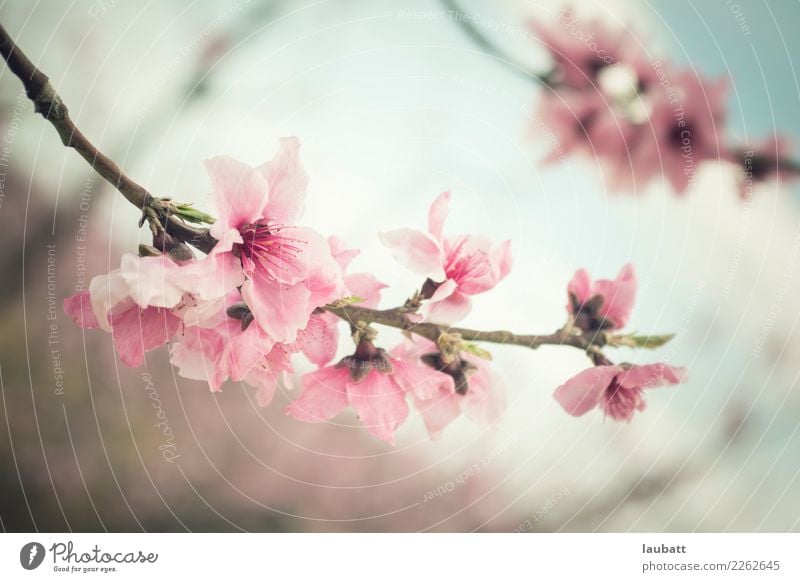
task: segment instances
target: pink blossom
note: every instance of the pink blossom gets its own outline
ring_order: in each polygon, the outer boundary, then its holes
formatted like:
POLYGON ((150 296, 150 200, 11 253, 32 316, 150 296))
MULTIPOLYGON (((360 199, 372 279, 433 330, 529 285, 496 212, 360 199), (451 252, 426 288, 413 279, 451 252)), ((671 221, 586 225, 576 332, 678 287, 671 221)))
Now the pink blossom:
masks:
POLYGON ((423 297, 428 300, 419 311, 424 317, 444 323, 452 323, 465 317, 471 308, 471 296, 491 290, 509 273, 512 263, 509 240, 496 247, 487 238, 470 235, 463 235, 447 237, 443 236, 443 226, 448 213, 450 192, 443 192, 430 207, 427 234, 413 229, 400 229, 380 234, 381 241, 390 249, 401 264, 428 279, 423 289, 423 297))
POLYGON ((689 71, 673 74, 667 71, 662 82, 668 83, 669 90, 654 86, 649 93, 651 112, 641 135, 631 150, 629 162, 632 172, 616 172, 612 186, 616 189, 634 189, 662 176, 678 194, 683 194, 694 181, 698 166, 705 161, 725 159, 725 149, 722 138, 726 113, 727 85, 726 80, 708 81, 689 71))
POLYGON ((191 379, 207 381, 212 391, 219 391, 223 382, 229 379, 235 381, 245 381, 258 368, 266 368, 268 363, 264 360, 277 345, 258 325, 251 325, 242 320, 249 311, 241 302, 241 295, 235 289, 227 296, 214 317, 205 321, 200 325, 184 325, 171 348, 171 361, 181 376, 191 379), (230 315, 238 310, 238 318, 230 315))
MULTIPOLYGON (((307 326, 298 333, 297 346, 311 362, 319 366, 323 366, 327 364, 334 358, 338 344, 340 318, 328 312, 312 313, 307 326)), ((373 308, 377 307, 380 300, 380 293, 387 286, 368 273, 345 274, 343 278, 344 286, 343 295, 360 298, 359 306, 373 308)), ((346 249, 342 241, 337 237, 329 237, 329 243, 332 255, 339 265, 343 273, 347 272, 350 262, 359 254, 358 250, 346 249)))
POLYGON ((405 400, 405 393, 394 377, 394 361, 383 352, 372 347, 366 350, 362 341, 355 355, 345 358, 336 365, 324 367, 303 377, 303 393, 286 410, 287 414, 301 421, 316 423, 332 419, 349 406, 354 409, 367 430, 376 437, 391 444, 395 442, 394 432, 407 418, 408 406, 405 400))
POLYGON ((605 68, 615 66, 626 52, 631 50, 633 38, 622 30, 611 30, 598 18, 588 21, 580 20, 572 8, 564 8, 560 13, 556 25, 531 21, 529 25, 550 54, 554 62, 554 69, 548 81, 555 84, 575 88, 583 88, 597 84, 597 74, 605 68))
POLYGON ((285 138, 280 141, 280 149, 276 157, 261 166, 254 168, 228 157, 217 157, 207 161, 206 166, 214 186, 214 201, 218 218, 211 228, 211 233, 218 241, 211 255, 232 254, 241 259, 241 267, 246 277, 240 292, 258 324, 275 342, 294 342, 298 332, 306 326, 314 309, 340 297, 342 292, 341 270, 332 256, 328 242, 314 230, 294 225, 302 213, 308 179, 299 162, 299 141, 295 138, 285 138))
POLYGON ((645 410, 644 390, 670 384, 674 385, 684 381, 686 377, 686 368, 673 367, 662 363, 640 366, 627 364, 617 365, 602 365, 584 370, 556 389, 554 397, 567 413, 573 416, 582 416, 596 407, 601 408, 605 414, 615 420, 630 421, 635 411, 645 410))
POLYGON ((442 361, 434 344, 418 337, 415 342, 407 342, 394 348, 391 353, 398 362, 395 366, 396 380, 411 396, 414 405, 420 413, 427 430, 432 438, 438 438, 447 426, 463 414, 479 424, 488 427, 496 425, 502 417, 507 406, 505 393, 487 361, 464 353, 454 362, 447 364, 442 361))
POLYGON ((637 281, 633 265, 625 264, 614 280, 601 279, 594 281, 585 269, 579 269, 568 285, 568 299, 567 310, 575 319, 575 325, 585 332, 592 332, 602 330, 621 329, 626 325, 634 304, 637 287, 637 281))

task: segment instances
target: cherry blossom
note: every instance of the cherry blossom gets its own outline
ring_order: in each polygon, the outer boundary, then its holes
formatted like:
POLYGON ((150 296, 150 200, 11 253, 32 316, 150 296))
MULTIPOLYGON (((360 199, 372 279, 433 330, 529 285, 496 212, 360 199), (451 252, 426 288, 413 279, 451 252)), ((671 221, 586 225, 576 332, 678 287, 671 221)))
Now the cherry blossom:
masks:
POLYGON ((420 309, 420 314, 425 318, 443 323, 451 323, 464 318, 471 309, 471 296, 491 290, 509 273, 512 263, 510 244, 508 240, 495 247, 487 238, 471 235, 443 236, 443 227, 449 210, 450 192, 443 192, 432 204, 429 213, 427 233, 407 228, 381 233, 381 241, 392 250, 394 256, 403 266, 427 278, 422 290, 423 299, 427 299, 420 309))
POLYGON ((630 421, 634 413, 645 409, 644 390, 683 382, 686 378, 686 369, 659 363, 641 366, 628 364, 595 366, 581 372, 556 389, 554 397, 567 413, 573 416, 581 416, 595 408, 601 408, 607 417, 620 421, 630 421))

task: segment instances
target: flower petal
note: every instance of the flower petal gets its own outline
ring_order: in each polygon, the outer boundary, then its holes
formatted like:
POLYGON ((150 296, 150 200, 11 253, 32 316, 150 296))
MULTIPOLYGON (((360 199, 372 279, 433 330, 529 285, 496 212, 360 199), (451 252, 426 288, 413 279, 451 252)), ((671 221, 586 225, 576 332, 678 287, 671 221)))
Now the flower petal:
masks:
POLYGON ((302 421, 315 423, 331 419, 338 415, 347 405, 347 399, 346 384, 349 379, 349 373, 347 369, 343 368, 326 367, 305 375, 302 380, 303 390, 301 396, 290 404, 286 409, 286 414, 302 421))
POLYGON ((286 137, 279 140, 280 145, 278 153, 273 159, 257 168, 268 184, 269 192, 268 201, 263 211, 263 217, 283 224, 295 224, 302 215, 309 178, 301 164, 299 158, 300 143, 296 137, 286 137))
POLYGON ((389 286, 377 280, 373 275, 366 273, 357 273, 348 275, 344 279, 344 283, 348 293, 364 300, 358 305, 370 308, 377 308, 380 301, 381 291, 389 286))
POLYGON ((261 218, 268 199, 268 184, 264 177, 257 171, 248 165, 226 156, 217 156, 206 161, 205 165, 211 179, 214 192, 213 198, 217 219, 210 229, 211 234, 219 241, 215 250, 217 252, 230 250, 233 243, 241 242, 241 236, 237 241, 238 229, 243 225, 255 222, 261 218))
POLYGON ((433 296, 419 311, 426 316, 426 320, 444 324, 452 324, 462 320, 468 315, 471 310, 472 303, 471 299, 468 295, 457 290, 453 290, 443 299, 439 300, 437 296, 440 290, 453 280, 448 280, 436 290, 433 296))
POLYGON ((277 285, 270 278, 261 276, 257 271, 253 278, 246 281, 243 285, 241 291, 243 298, 255 317, 256 322, 275 342, 290 343, 296 340, 298 331, 307 326, 313 307, 309 305, 311 292, 304 284, 290 285, 277 285))
POLYGON ((337 351, 339 334, 337 317, 328 313, 312 314, 306 327, 298 332, 297 344, 310 362, 320 367, 329 363, 334 357, 337 351))
POLYGON ((435 241, 442 241, 443 237, 443 226, 449 212, 449 205, 451 197, 451 193, 447 191, 439 195, 430 207, 428 221, 428 232, 435 241))
POLYGON ((403 228, 379 234, 381 242, 392 251, 394 257, 400 264, 422 276, 431 278, 436 281, 442 281, 445 277, 443 266, 444 260, 444 255, 438 244, 424 233, 411 229, 403 228))
POLYGON ((80 327, 87 329, 96 329, 100 326, 92 308, 91 300, 89 291, 82 291, 64 299, 63 304, 63 308, 65 313, 72 318, 73 322, 80 327))
POLYGON ((685 381, 687 374, 686 369, 681 367, 673 367, 663 363, 658 363, 640 366, 632 366, 626 370, 622 371, 617 377, 617 381, 624 387, 629 388, 651 388, 660 387, 669 384, 677 384, 685 381))
POLYGON ((599 280, 594 283, 592 294, 604 296, 604 301, 600 311, 601 315, 614 323, 616 329, 622 328, 626 325, 634 305, 637 288, 637 281, 634 268, 631 264, 625 264, 615 280, 599 280))
POLYGON ((567 413, 573 416, 581 416, 596 407, 602 396, 620 370, 619 366, 595 366, 579 373, 557 388, 554 393, 554 397, 567 413))
POLYGON ((129 367, 137 367, 143 364, 145 352, 155 349, 166 343, 177 331, 180 325, 180 319, 173 315, 169 310, 152 307, 142 310, 132 303, 128 308, 116 311, 110 317, 113 341, 122 362, 129 367))
POLYGON ((391 444, 395 442, 394 433, 399 426, 408 417, 408 406, 405 400, 405 392, 392 380, 391 375, 375 371, 371 371, 360 383, 347 382, 347 396, 349 404, 354 408, 368 432, 380 439, 391 444))

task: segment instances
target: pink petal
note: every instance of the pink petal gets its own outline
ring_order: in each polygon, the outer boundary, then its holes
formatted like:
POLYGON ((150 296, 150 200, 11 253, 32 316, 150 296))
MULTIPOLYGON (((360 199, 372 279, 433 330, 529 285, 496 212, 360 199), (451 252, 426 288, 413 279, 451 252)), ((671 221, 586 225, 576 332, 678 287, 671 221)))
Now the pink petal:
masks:
POLYGON ((685 381, 687 374, 686 369, 681 367, 673 367, 663 363, 659 363, 640 366, 632 366, 626 370, 624 370, 617 376, 617 380, 623 387, 630 388, 652 388, 659 387, 669 384, 677 384, 685 381))
POLYGON ((420 312, 426 316, 426 320, 444 324, 452 324, 462 320, 468 315, 471 310, 472 302, 468 295, 457 290, 453 290, 444 298, 440 300, 438 296, 440 290, 450 283, 454 283, 451 279, 442 284, 437 290, 429 301, 424 304, 420 312))
POLYGON ((443 252, 437 243, 422 232, 405 228, 379 234, 382 243, 391 250, 395 258, 400 264, 422 276, 431 278, 436 281, 442 281, 445 277, 443 266, 444 260, 443 252))
POLYGON ((434 398, 442 388, 446 391, 454 392, 454 384, 451 377, 421 363, 419 357, 424 353, 430 353, 430 351, 417 354, 402 345, 392 350, 392 357, 397 359, 394 368, 394 380, 405 391, 411 393, 417 398, 423 400, 434 398))
POLYGON ((270 161, 257 168, 260 173, 269 185, 269 192, 268 201, 263 212, 263 217, 282 224, 294 224, 302 216, 309 179, 299 160, 300 143, 296 137, 287 137, 279 139, 280 145, 278 154, 270 161))
POLYGON ((440 386, 438 391, 431 398, 425 399, 414 396, 413 403, 421 415, 427 431, 433 440, 439 438, 444 429, 461 415, 461 396, 455 393, 454 390, 440 386))
POLYGON ((357 384, 348 381, 347 388, 347 397, 349 403, 357 413, 368 432, 380 439, 391 444, 395 442, 394 433, 399 426, 408 417, 408 408, 403 390, 392 380, 390 375, 372 370, 364 380, 357 384))
MULTIPOLYGON (((568 294, 573 294, 581 305, 590 299, 591 286, 592 282, 590 275, 586 269, 578 269, 567 286, 568 294)), ((568 311, 572 314, 572 305, 570 301, 567 306, 568 311)))
POLYGON ((513 260, 511 250, 511 240, 507 240, 502 243, 493 251, 491 261, 494 269, 496 269, 497 273, 496 283, 502 280, 509 274, 513 264, 513 260))
POLYGON ((93 311, 89 291, 83 291, 64 299, 63 304, 63 308, 65 313, 72 318, 73 322, 80 327, 87 329, 95 329, 100 327, 99 323, 93 311))
POLYGON ((345 276, 344 283, 348 293, 363 300, 359 305, 370 308, 376 308, 380 301, 381 291, 389 286, 377 280, 373 275, 366 273, 357 273, 345 276))
POLYGON ((311 291, 303 284, 288 286, 277 285, 269 278, 256 273, 253 278, 246 281, 241 288, 241 293, 246 303, 253 313, 257 323, 275 342, 290 343, 296 341, 297 333, 307 325, 314 307, 310 306, 311 291))
POLYGON ((505 392, 500 384, 499 379, 493 374, 485 361, 477 361, 477 357, 468 359, 479 368, 468 377, 469 389, 463 397, 461 406, 467 416, 472 420, 484 426, 491 427, 496 425, 503 417, 507 408, 507 400, 505 392))
POLYGON ((181 334, 178 341, 172 344, 170 351, 170 361, 178 370, 180 376, 189 379, 207 381, 212 392, 220 391, 221 386, 225 379, 224 375, 220 373, 218 362, 223 350, 223 337, 215 330, 192 326, 186 326, 181 334))
POLYGON ((442 241, 443 237, 443 226, 449 212, 449 205, 451 197, 451 193, 447 191, 438 196, 431 206, 429 211, 428 228, 429 233, 434 241, 442 241))
POLYGON ((634 268, 631 264, 626 264, 621 269, 616 279, 611 281, 605 280, 597 280, 591 293, 604 296, 604 301, 599 314, 614 322, 615 328, 623 328, 626 324, 634 305, 637 288, 637 281, 634 268))
POLYGON ((331 419, 338 415, 348 404, 347 398, 346 385, 349 379, 349 371, 345 368, 326 367, 305 375, 302 380, 303 390, 302 395, 286 408, 286 414, 302 421, 315 423, 331 419))
POLYGON ((339 334, 338 327, 338 317, 325 312, 324 314, 312 314, 306 327, 298 333, 297 343, 304 354, 310 362, 320 367, 325 365, 333 359, 337 351, 339 334))
POLYGON ((275 344, 272 349, 248 374, 245 379, 248 384, 257 388, 256 399, 260 407, 264 407, 271 403, 276 390, 285 374, 293 372, 290 356, 290 351, 283 344, 275 344))
POLYGON ((137 367, 143 364, 145 352, 155 349, 166 343, 177 331, 180 326, 180 320, 169 311, 164 309, 151 307, 142 310, 133 304, 126 309, 112 313, 110 321, 114 343, 121 360, 127 367, 137 367))
POLYGON ((247 165, 227 156, 218 156, 206 161, 205 165, 211 179, 214 191, 213 196, 217 219, 210 229, 212 235, 219 240, 217 252, 230 250, 232 243, 242 242, 237 230, 243 225, 255 222, 261 218, 268 199, 268 183, 259 172, 247 165))
POLYGON ((221 364, 223 373, 233 381, 243 381, 273 348, 275 342, 263 332, 259 325, 252 323, 245 331, 241 329, 240 321, 230 318, 225 325, 227 329, 224 335, 225 345, 221 364))
POLYGON ((357 249, 347 249, 343 240, 339 237, 333 235, 328 237, 328 241, 331 254, 339 265, 342 271, 346 271, 349 266, 351 261, 361 252, 357 249))
POLYGON ((567 413, 573 416, 581 416, 596 407, 605 391, 621 369, 617 366, 595 366, 579 373, 557 388, 554 393, 554 397, 567 413))

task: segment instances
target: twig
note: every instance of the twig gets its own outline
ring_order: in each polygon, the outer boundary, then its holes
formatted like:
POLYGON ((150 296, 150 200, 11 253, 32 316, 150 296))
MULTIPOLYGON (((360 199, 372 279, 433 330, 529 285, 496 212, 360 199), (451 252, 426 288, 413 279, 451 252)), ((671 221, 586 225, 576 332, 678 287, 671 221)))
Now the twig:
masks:
POLYGON ((35 66, 10 37, 4 27, 0 24, 0 51, 10 70, 22 81, 27 96, 34 104, 34 109, 52 124, 58 133, 63 144, 79 153, 99 175, 116 188, 128 201, 141 210, 151 222, 156 221, 174 236, 206 253, 210 251, 216 242, 206 229, 197 228, 186 224, 174 217, 168 215, 167 208, 143 187, 129 177, 109 158, 96 148, 77 127, 70 117, 67 107, 52 86, 47 76, 35 66))
POLYGON ((551 84, 550 73, 538 73, 530 70, 517 62, 501 49, 478 29, 470 15, 464 12, 454 0, 441 0, 442 5, 446 8, 451 15, 453 21, 457 23, 463 32, 467 36, 489 56, 502 63, 507 69, 524 78, 528 81, 532 81, 547 85, 551 84))

